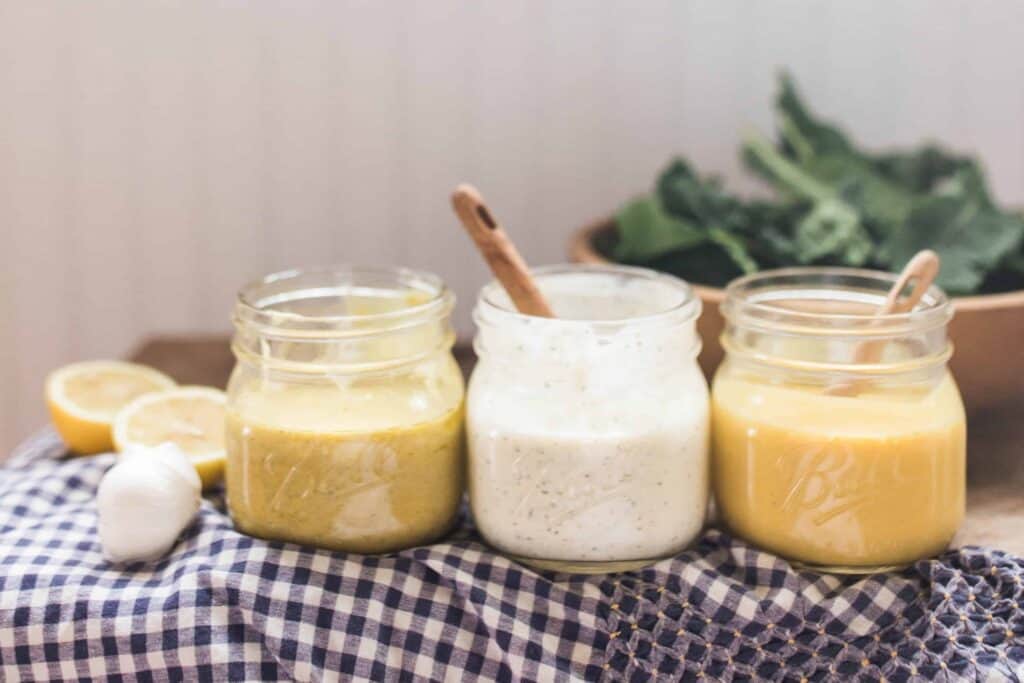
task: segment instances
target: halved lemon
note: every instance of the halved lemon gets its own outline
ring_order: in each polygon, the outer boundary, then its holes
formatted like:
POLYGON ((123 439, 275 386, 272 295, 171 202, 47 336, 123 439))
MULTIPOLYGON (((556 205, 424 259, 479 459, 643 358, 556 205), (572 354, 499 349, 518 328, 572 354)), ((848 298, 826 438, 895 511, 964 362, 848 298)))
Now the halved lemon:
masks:
POLYGON ((223 476, 225 452, 224 438, 225 416, 225 395, 222 391, 208 387, 186 386, 141 396, 127 405, 118 414, 113 425, 113 441, 118 452, 133 446, 152 447, 169 441, 180 447, 190 459, 197 471, 205 489, 218 482, 223 476))
POLYGON ((119 410, 136 398, 145 394, 168 389, 176 385, 173 379, 154 369, 139 364, 116 361, 90 361, 72 364, 53 371, 45 382, 45 397, 55 427, 70 449, 81 454, 92 454, 113 450, 112 424, 119 410))

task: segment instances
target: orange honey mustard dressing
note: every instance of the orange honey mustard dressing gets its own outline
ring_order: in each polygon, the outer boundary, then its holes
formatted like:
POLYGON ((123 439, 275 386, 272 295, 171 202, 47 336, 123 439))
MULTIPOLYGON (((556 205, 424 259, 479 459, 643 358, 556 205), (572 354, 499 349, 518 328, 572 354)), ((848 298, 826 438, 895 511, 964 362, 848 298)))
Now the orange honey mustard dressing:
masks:
POLYGON ((730 530, 768 550, 800 562, 838 570, 901 565, 942 552, 949 544, 965 514, 965 416, 957 387, 948 372, 938 383, 927 388, 869 386, 855 396, 825 395, 819 387, 772 381, 729 366, 720 370, 713 387, 713 480, 719 515, 730 530))

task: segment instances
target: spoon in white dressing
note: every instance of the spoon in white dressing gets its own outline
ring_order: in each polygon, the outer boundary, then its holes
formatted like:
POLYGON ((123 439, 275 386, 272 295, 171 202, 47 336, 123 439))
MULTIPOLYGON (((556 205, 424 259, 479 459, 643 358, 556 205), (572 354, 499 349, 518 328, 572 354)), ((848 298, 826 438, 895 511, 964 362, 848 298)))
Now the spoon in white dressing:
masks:
POLYGON ((487 206, 479 192, 472 185, 460 184, 452 194, 452 205, 463 226, 474 242, 495 277, 501 284, 520 313, 533 316, 552 318, 557 317, 531 275, 528 267, 512 241, 487 206))

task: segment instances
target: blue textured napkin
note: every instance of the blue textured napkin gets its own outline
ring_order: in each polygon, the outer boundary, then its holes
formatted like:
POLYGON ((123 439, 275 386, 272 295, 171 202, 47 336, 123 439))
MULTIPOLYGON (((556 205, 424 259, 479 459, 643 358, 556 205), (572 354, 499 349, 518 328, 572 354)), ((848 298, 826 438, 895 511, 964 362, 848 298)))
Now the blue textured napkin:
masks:
POLYGON ((235 532, 219 501, 204 501, 200 516, 167 558, 151 565, 115 567, 103 561, 96 531, 95 490, 113 455, 68 459, 55 435, 47 431, 25 443, 0 471, 0 676, 5 680, 353 680, 793 680, 1017 680, 1024 675, 1024 561, 996 551, 963 548, 899 573, 846 579, 794 571, 786 562, 711 529, 691 550, 642 571, 587 578, 538 574, 491 552, 478 540, 468 522, 446 542, 381 557, 346 555, 253 539, 235 532))

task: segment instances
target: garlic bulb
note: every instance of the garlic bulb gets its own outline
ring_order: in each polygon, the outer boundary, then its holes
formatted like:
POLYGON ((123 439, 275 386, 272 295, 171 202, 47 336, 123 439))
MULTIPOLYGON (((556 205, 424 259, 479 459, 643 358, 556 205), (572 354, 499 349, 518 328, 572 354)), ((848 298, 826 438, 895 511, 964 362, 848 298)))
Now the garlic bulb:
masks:
POLYGON ((167 553, 199 509, 201 485, 198 475, 184 452, 171 442, 155 447, 133 447, 122 453, 117 462, 104 476, 98 488, 99 535, 105 556, 113 562, 127 562, 157 559, 167 553))

